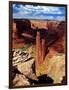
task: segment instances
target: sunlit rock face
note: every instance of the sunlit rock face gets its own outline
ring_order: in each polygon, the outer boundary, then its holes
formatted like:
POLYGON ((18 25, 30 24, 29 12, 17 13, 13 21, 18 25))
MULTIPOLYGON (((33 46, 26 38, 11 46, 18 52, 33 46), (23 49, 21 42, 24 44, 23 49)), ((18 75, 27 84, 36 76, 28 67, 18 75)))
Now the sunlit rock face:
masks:
MULTIPOLYGON (((13 86, 22 86, 31 85, 47 83, 47 84, 52 83, 50 84, 56 83, 54 84, 61 83, 62 83, 63 79, 65 76, 65 51, 66 53, 65 48, 65 38, 66 26, 65 22, 61 21, 63 22, 55 21, 39 21, 35 20, 25 21, 23 20, 19 21, 21 20, 17 21, 17 19, 15 23, 14 21, 13 24, 13 30, 14 32, 13 37, 13 41, 14 43, 12 53, 13 53, 12 64, 13 69, 12 72, 13 73, 12 76, 13 86), (44 55, 40 54, 39 52, 40 56, 38 59, 38 63, 40 61, 39 58, 41 59, 42 55, 43 57, 43 61, 42 59, 41 65, 40 63, 37 69, 36 66, 36 62, 35 64, 36 60, 36 56, 39 54, 36 55, 36 50, 37 52, 36 46, 36 31, 39 31, 40 33, 40 37, 39 41, 37 40, 38 41, 37 44, 40 40, 40 43, 37 48, 42 47, 41 49, 43 54, 44 55), (19 34, 21 35, 16 35, 18 34, 17 31, 19 31, 18 27, 19 29, 21 26, 21 32, 19 34), (19 22, 19 24, 16 25, 16 22, 19 22), (46 41, 43 43, 42 40, 46 41), (31 37, 31 39, 28 38, 31 37), (25 49, 22 48, 25 47, 25 49), (34 38, 35 36, 35 39, 32 38, 34 38), (42 46, 39 45, 41 45, 42 43, 42 46), (20 23, 20 27, 19 26, 20 23), (33 33, 34 31, 35 33, 33 33), (33 43, 32 41, 33 39, 33 43)), ((39 50, 40 52, 40 49, 39 50)))

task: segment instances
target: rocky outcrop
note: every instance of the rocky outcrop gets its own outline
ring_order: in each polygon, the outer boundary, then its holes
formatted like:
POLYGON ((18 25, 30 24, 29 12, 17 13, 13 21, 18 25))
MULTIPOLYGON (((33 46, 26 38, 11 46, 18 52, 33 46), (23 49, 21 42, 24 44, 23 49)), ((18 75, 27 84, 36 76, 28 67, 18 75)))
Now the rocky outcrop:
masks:
POLYGON ((21 49, 13 49, 13 66, 20 64, 26 61, 31 58, 33 57, 26 51, 22 51, 21 49))
MULTIPOLYGON (((44 21, 44 26, 43 25, 43 22, 35 23, 37 22, 35 21, 33 22, 33 26, 29 26, 32 24, 32 20, 31 23, 27 20, 28 21, 23 20, 19 21, 19 20, 17 21, 16 19, 16 23, 19 23, 16 26, 18 30, 17 31, 18 32, 17 35, 19 33, 18 37, 24 39, 25 43, 24 46, 22 45, 21 44, 21 49, 14 49, 12 50, 13 54, 12 63, 13 70, 12 71, 13 75, 12 73, 13 81, 13 86, 22 86, 38 84, 49 83, 48 80, 51 80, 51 83, 61 83, 61 82, 63 78, 64 76, 65 78, 65 53, 64 49, 65 49, 64 39, 65 41, 64 36, 64 30, 66 29, 64 25, 66 24, 63 22, 52 21, 48 21, 45 23, 44 21), (35 73, 35 68, 36 68, 34 64, 35 61, 37 56, 38 56, 38 53, 36 53, 36 50, 40 51, 40 48, 39 50, 37 49, 41 46, 39 44, 38 47, 34 50, 30 47, 29 51, 27 48, 26 50, 22 49, 22 47, 24 47, 27 43, 29 45, 31 42, 32 44, 31 46, 35 46, 35 40, 34 38, 32 42, 32 38, 35 37, 36 37, 36 32, 37 30, 40 31, 41 38, 40 37, 40 42, 42 42, 42 44, 43 44, 42 40, 41 40, 42 38, 46 40, 45 44, 47 45, 43 45, 42 46, 42 59, 44 56, 46 57, 42 60, 43 62, 36 71, 36 76, 35 73), (47 52, 43 53, 44 52, 44 48, 46 52, 46 48, 47 50, 47 52), (54 50, 57 52, 54 53, 54 50), (46 25, 47 26, 47 30, 46 28, 46 25), (39 26, 41 25, 42 25, 41 27, 39 26), (44 27, 45 26, 45 28, 41 28, 44 27), (42 81, 45 80, 44 82, 42 81), (34 31, 34 35, 33 33, 34 31), (54 49, 53 51, 53 47, 54 49), (20 30, 22 31, 19 31, 20 30), (40 25, 39 24, 40 23, 40 25)), ((38 60, 38 62, 41 58, 41 55, 40 53, 38 60)), ((15 38, 16 32, 15 35, 13 35, 13 38, 15 38)), ((16 30, 14 31, 15 33, 16 31, 16 30)), ((39 43, 38 40, 37 43, 39 43)), ((19 45, 18 41, 17 43, 19 45)), ((15 40, 17 41, 19 40, 15 40)), ((14 28, 15 30, 15 27, 14 28)))
POLYGON ((34 62, 34 59, 28 51, 24 51, 20 49, 13 49, 12 51, 13 51, 13 62, 12 62, 13 67, 16 67, 16 70, 12 73, 15 74, 14 76, 16 77, 12 77, 15 78, 13 79, 13 84, 14 86, 21 86, 22 85, 23 86, 24 85, 25 86, 25 85, 30 85, 29 79, 33 80, 38 81, 37 77, 36 77, 35 73, 33 72, 33 69, 32 66, 34 62), (18 72, 17 71, 18 71, 18 72), (17 73, 16 72, 17 72, 17 73), (16 74, 15 74, 16 73, 16 74))
POLYGON ((30 85, 30 84, 29 80, 25 77, 25 75, 16 74, 16 75, 13 81, 13 86, 25 86, 30 85))

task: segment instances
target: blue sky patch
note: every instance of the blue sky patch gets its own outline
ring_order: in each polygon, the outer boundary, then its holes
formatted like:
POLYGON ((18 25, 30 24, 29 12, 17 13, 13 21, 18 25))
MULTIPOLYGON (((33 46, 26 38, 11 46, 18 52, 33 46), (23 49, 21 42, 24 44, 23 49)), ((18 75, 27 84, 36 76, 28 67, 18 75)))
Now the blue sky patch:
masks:
POLYGON ((22 4, 13 4, 13 8, 12 6, 13 12, 13 18, 16 19, 40 19, 44 20, 42 19, 49 20, 56 20, 63 21, 61 20, 65 21, 65 7, 59 7, 55 6, 57 7, 53 6, 46 6, 34 5, 30 5, 24 4, 26 5, 22 4))

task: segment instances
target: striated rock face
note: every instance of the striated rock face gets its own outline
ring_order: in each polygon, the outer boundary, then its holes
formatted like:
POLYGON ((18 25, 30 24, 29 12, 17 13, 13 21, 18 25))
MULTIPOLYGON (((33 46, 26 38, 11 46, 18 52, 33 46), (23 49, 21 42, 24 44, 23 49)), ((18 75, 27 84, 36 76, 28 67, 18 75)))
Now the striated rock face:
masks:
POLYGON ((33 80, 37 80, 37 78, 33 72, 32 67, 32 65, 34 61, 34 59, 33 59, 29 61, 21 64, 17 66, 18 70, 22 73, 29 78, 33 80))
POLYGON ((13 86, 26 86, 26 85, 30 85, 30 82, 29 79, 31 79, 31 80, 36 80, 37 81, 38 80, 34 72, 33 72, 32 66, 34 62, 34 59, 28 51, 24 51, 20 49, 13 49, 12 51, 13 51, 13 62, 12 62, 13 67, 16 67, 16 70, 13 72, 13 75, 15 74, 15 77, 13 76, 14 79, 13 79, 13 86), (15 74, 16 73, 16 74, 15 74))
POLYGON ((46 78, 45 83, 49 81, 50 80, 47 80, 49 76, 51 78, 53 82, 51 83, 61 83, 61 80, 62 82, 64 75, 65 77, 65 54, 63 53, 54 52, 50 47, 50 50, 48 54, 47 54, 44 61, 39 67, 36 72, 36 75, 35 72, 35 66, 33 66, 35 61, 35 57, 34 59, 35 55, 33 54, 32 56, 33 51, 34 51, 35 54, 35 50, 33 50, 33 47, 34 46, 30 47, 29 46, 29 50, 28 48, 26 52, 26 50, 19 49, 15 49, 11 50, 13 51, 13 67, 15 67, 15 69, 13 73, 13 86, 22 86, 31 85, 38 84, 39 82, 39 84, 43 82, 44 81, 40 81, 43 80, 44 76, 42 75, 46 74, 45 77, 46 78), (39 78, 40 76, 41 78, 41 79, 39 78), (31 83, 32 81, 32 84, 31 83))
MULTIPOLYGON (((21 49, 23 48, 19 49, 14 49, 12 50, 13 54, 12 63, 13 70, 12 71, 12 80, 14 88, 16 86, 24 86, 38 84, 44 84, 42 83, 47 84, 45 83, 49 84, 49 79, 51 83, 61 83, 61 82, 63 78, 64 76, 65 78, 65 42, 64 31, 66 30, 65 25, 65 23, 64 22, 50 21, 45 21, 47 22, 43 21, 39 22, 40 21, 32 21, 32 19, 30 24, 28 21, 24 24, 26 26, 24 27, 22 23, 21 26, 19 27, 21 27, 25 28, 25 31, 24 32, 27 30, 26 27, 27 22, 28 24, 27 28, 29 28, 29 30, 34 30, 34 31, 38 29, 41 30, 42 29, 42 30, 42 32, 47 29, 48 38, 47 36, 46 41, 46 46, 44 47, 48 47, 48 50, 44 60, 42 64, 41 62, 41 65, 37 68, 36 73, 35 75, 35 67, 34 63, 36 59, 37 55, 36 54, 36 50, 37 50, 35 46, 35 44, 31 45, 32 46, 31 48, 28 44, 28 48, 25 49, 27 50, 21 49), (55 45, 54 42, 56 40, 57 40, 58 36, 59 37, 58 41, 55 42, 55 45), (43 28, 44 28, 43 30, 42 28, 43 28), (52 42, 50 43, 48 42, 52 42), (34 46, 34 50, 33 48, 34 46), (53 49, 54 47, 54 51, 53 49), (53 45, 52 43, 53 42, 53 45)), ((21 46, 21 47, 25 47, 23 45, 24 44, 22 41, 22 45, 19 43, 17 42, 16 46, 20 44, 21 46)), ((28 34, 24 33, 23 34, 25 36, 31 37, 28 34)), ((13 38, 17 38, 15 34, 14 33, 13 38)), ((21 32, 19 36, 20 36, 23 31, 22 31, 23 29, 21 28, 21 32)), ((16 32, 15 27, 12 28, 14 28, 14 32, 16 32)), ((27 32, 32 35, 31 32, 32 31, 27 32)), ((41 59, 41 54, 39 58, 38 57, 38 62, 40 57, 41 59)), ((28 38, 26 42, 30 40, 28 38)), ((44 36, 46 35, 41 34, 44 36)), ((23 22, 19 22, 21 23, 23 22)), ((30 41, 29 43, 31 43, 30 41)), ((20 48, 19 46, 18 48, 20 48)))
POLYGON ((26 61, 31 58, 31 56, 27 51, 23 51, 20 49, 13 49, 13 66, 17 65, 26 61))
POLYGON ((56 54, 55 56, 51 57, 48 55, 47 56, 45 59, 45 60, 42 65, 38 68, 37 73, 38 76, 43 75, 46 73, 49 77, 50 77, 55 81, 53 83, 57 84, 55 83, 61 83, 61 80, 62 82, 64 75, 65 77, 65 55, 63 54, 56 54))

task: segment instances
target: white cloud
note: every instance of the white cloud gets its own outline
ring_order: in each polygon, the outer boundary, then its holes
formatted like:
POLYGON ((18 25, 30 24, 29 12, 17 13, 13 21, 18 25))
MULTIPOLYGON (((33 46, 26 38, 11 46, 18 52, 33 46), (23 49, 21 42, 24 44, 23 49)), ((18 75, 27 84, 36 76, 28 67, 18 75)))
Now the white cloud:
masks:
POLYGON ((63 19, 64 21, 64 17, 58 15, 64 14, 63 13, 60 9, 59 7, 47 6, 42 6, 36 5, 38 6, 28 5, 22 5, 21 3, 19 7, 17 7, 14 3, 13 8, 14 10, 14 8, 18 10, 18 12, 17 13, 13 13, 13 18, 30 18, 34 19, 32 18, 36 19, 35 18, 39 19, 44 18, 42 19, 63 19), (51 13, 52 15, 52 16, 48 16, 48 13, 50 15, 51 13), (56 18, 53 16, 53 15, 56 15, 56 18), (57 18, 57 16, 58 16, 58 17, 57 18))
POLYGON ((35 13, 41 12, 45 13, 54 14, 62 14, 62 13, 58 7, 46 6, 39 6, 27 5, 20 5, 19 9, 17 6, 16 8, 14 3, 13 8, 15 8, 19 10, 25 11, 25 10, 29 12, 27 13, 34 11, 35 11, 35 13))

